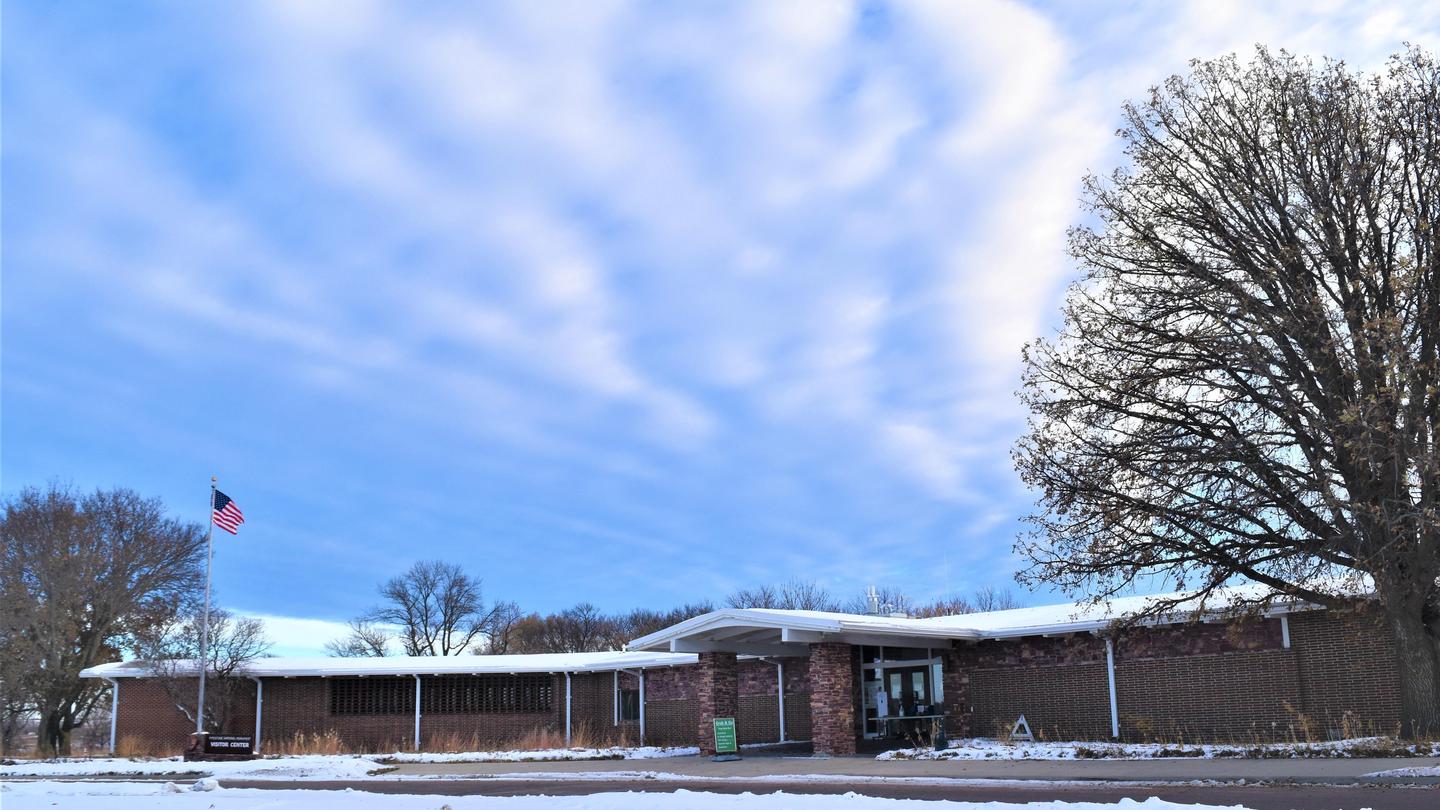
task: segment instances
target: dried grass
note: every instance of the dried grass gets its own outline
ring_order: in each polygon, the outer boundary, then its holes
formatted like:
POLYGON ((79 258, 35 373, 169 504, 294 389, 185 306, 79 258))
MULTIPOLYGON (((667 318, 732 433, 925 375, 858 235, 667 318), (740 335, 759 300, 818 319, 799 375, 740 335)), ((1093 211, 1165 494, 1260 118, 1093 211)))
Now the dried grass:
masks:
POLYGON ((277 741, 271 740, 262 742, 262 753, 269 755, 329 755, 347 753, 364 753, 347 747, 337 731, 332 729, 319 732, 311 732, 297 731, 288 739, 277 741))
POLYGON ((154 758, 178 755, 183 752, 183 747, 165 743, 151 738, 132 735, 126 735, 119 738, 116 743, 116 756, 130 758, 154 758))

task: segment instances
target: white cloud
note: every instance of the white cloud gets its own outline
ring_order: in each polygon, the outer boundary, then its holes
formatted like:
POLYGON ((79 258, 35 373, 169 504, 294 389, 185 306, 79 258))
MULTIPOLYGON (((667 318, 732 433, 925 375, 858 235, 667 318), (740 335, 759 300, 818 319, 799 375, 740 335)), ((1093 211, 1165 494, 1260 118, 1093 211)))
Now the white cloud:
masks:
POLYGON ((349 628, 346 622, 277 615, 239 610, 235 613, 263 621, 266 636, 272 644, 270 654, 282 657, 320 657, 328 655, 325 646, 327 642, 348 637, 349 628))
MULTIPOLYGON (((156 361, 192 362, 216 344, 381 414, 402 436, 438 422, 451 440, 436 456, 478 458, 502 455, 515 476, 532 464, 561 501, 572 478, 547 479, 552 470, 600 471, 644 484, 613 496, 627 508, 669 495, 667 542, 679 542, 695 513, 774 512, 814 500, 823 519, 836 492, 880 526, 921 509, 1024 508, 1005 451, 1022 418, 1014 399, 1019 345, 1055 323, 1055 302, 1074 269, 1064 253, 1064 229, 1077 220, 1080 175, 1115 165, 1118 106, 1195 57, 1247 49, 1257 40, 1373 65, 1406 39, 1434 44, 1439 10, 1400 3, 1196 3, 1041 8, 1015 2, 782 3, 759 1, 710 13, 692 6, 493 4, 483 11, 377 2, 266 3, 220 21, 197 16, 186 35, 208 51, 203 85, 222 122, 244 127, 233 166, 218 180, 202 169, 211 153, 153 122, 156 98, 108 99, 48 42, 24 56, 48 125, 7 138, 7 150, 40 172, 59 203, 47 225, 20 236, 65 285, 101 291, 110 305, 94 316, 123 341, 142 341, 156 361)), ((792 564, 829 554, 839 567, 867 564, 853 546, 863 520, 801 528, 801 518, 772 523, 792 564)))

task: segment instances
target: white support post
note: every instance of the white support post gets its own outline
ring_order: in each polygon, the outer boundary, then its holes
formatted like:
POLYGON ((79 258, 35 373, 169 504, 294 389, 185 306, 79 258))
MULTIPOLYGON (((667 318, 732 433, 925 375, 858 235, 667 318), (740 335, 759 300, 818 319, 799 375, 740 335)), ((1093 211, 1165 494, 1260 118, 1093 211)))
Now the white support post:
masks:
POLYGON ((565 676, 566 693, 565 696, 565 743, 568 748, 571 744, 572 732, 572 696, 571 673, 566 671, 565 676))
POLYGON ((414 675, 415 681, 414 712, 414 750, 419 751, 421 747, 421 675, 414 675))
POLYGON ((782 744, 787 741, 785 714, 785 697, 784 693, 785 685, 783 663, 777 661, 777 687, 778 709, 779 733, 779 740, 782 744))
POLYGON ((639 742, 642 747, 645 743, 646 721, 646 709, 644 668, 635 670, 619 670, 627 674, 635 676, 638 682, 638 710, 639 742))
POLYGON ((783 743, 787 741, 785 720, 784 667, 782 662, 768 659, 760 659, 777 667, 777 691, 779 742, 783 743))
POLYGON ((116 739, 118 712, 119 686, 119 680, 112 678, 108 680, 112 686, 112 693, 110 725, 109 754, 114 757, 116 751, 116 739))
POLYGON ((1112 734, 1112 738, 1118 739, 1120 735, 1114 659, 1114 645, 1112 637, 1105 637, 1110 715, 1112 734))
POLYGON ((612 699, 613 709, 613 721, 612 725, 618 727, 620 722, 620 690, 618 678, 619 674, 618 669, 612 673, 614 682, 612 699))
POLYGON ((256 685, 256 717, 255 722, 252 753, 258 755, 261 747, 261 738, 263 707, 263 681, 258 677, 251 676, 256 685))
POLYGON ((1281 614, 1280 619, 1282 635, 1282 647, 1288 649, 1291 647, 1291 641, 1290 628, 1288 622, 1288 616, 1281 614))

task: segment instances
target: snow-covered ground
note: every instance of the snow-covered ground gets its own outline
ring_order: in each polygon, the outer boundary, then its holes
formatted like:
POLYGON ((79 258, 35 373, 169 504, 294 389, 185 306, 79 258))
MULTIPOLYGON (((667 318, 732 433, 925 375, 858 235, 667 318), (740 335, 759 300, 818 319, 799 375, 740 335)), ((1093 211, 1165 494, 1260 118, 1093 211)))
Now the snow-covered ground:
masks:
POLYGON ((1203 744, 1158 744, 1086 742, 1002 742, 994 739, 972 738, 952 741, 951 746, 939 751, 928 748, 897 749, 878 754, 877 760, 1057 760, 1096 759, 1215 758, 1316 758, 1440 756, 1440 743, 1412 744, 1385 737, 1368 737, 1321 743, 1282 743, 1247 745, 1203 744))
POLYGON ((370 757, 354 755, 302 755, 230 762, 187 762, 178 757, 154 759, 104 758, 19 762, 14 765, 0 765, 0 779, 11 777, 57 777, 133 776, 144 777, 204 773, 223 778, 272 779, 360 779, 388 768, 370 757))
MULTIPOLYGON (((5 810, 76 810, 103 806, 107 810, 241 810, 258 807, 275 810, 429 810, 448 807, 452 810, 619 810, 641 806, 655 810, 858 810, 898 810, 915 806, 913 801, 862 796, 852 793, 843 795, 751 794, 721 794, 687 791, 642 794, 631 792, 603 793, 584 796, 460 797, 376 794, 357 791, 265 790, 217 788, 210 779, 196 784, 112 782, 7 782, 0 785, 5 810)), ((1026 810, 1223 810, 1214 806, 1180 805, 1153 798, 1139 802, 1126 799, 1116 803, 1073 802, 1038 802, 1025 805, 1026 810)), ((925 810, 1013 810, 1013 804, 927 801, 925 810)))
POLYGON ((569 748, 522 751, 501 751, 446 753, 401 752, 371 757, 378 762, 387 763, 447 762, 512 762, 651 759, 699 755, 699 747, 669 747, 643 746, 638 747, 569 748))
POLYGON ((154 759, 103 758, 19 762, 13 765, 0 765, 0 776, 58 777, 67 776, 152 776, 205 773, 224 778, 273 779, 352 779, 386 771, 389 764, 423 762, 502 762, 654 759, 698 754, 698 748, 646 746, 453 753, 425 753, 405 752, 365 755, 309 755, 283 756, 236 762, 187 762, 179 757, 154 759))

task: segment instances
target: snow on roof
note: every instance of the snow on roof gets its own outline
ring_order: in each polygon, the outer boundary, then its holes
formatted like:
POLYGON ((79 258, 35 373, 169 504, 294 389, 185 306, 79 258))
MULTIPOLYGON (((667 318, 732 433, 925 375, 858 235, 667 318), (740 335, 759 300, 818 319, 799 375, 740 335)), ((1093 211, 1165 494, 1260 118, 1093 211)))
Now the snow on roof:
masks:
MULTIPOLYGON (((1119 597, 1096 603, 1088 601, 928 618, 912 620, 922 624, 975 631, 985 638, 999 638, 1062 632, 1081 632, 1103 629, 1118 619, 1141 612, 1160 601, 1191 597, 1199 592, 1181 592, 1168 594, 1119 597)), ((1215 590, 1205 601, 1203 609, 1198 603, 1178 608, 1166 616, 1154 619, 1151 623, 1177 623, 1192 620, 1198 612, 1219 614, 1239 602, 1252 602, 1268 594, 1267 587, 1256 583, 1215 590)), ((1290 599, 1273 603, 1265 612, 1273 615, 1316 608, 1316 606, 1290 599)))
MULTIPOLYGON (((497 674, 578 672, 602 672, 623 669, 669 667, 696 663, 697 656, 690 654, 611 651, 590 653, 432 656, 344 658, 334 657, 299 658, 264 658, 253 661, 246 668, 244 675, 261 677, 497 674)), ((146 677, 153 674, 151 663, 143 661, 128 661, 99 665, 83 670, 80 677, 97 678, 146 677)), ((188 661, 181 664, 182 669, 194 669, 188 661)))
POLYGON ((967 638, 971 635, 962 631, 958 636, 953 628, 943 626, 929 627, 917 625, 917 620, 906 617, 890 617, 819 611, 758 608, 728 608, 697 616, 633 641, 626 648, 634 650, 668 648, 672 641, 688 637, 698 637, 710 632, 730 628, 751 628, 768 631, 780 631, 782 641, 786 631, 855 636, 883 636, 887 635, 926 636, 940 639, 967 638))
MULTIPOLYGON (((1116 620, 1152 606, 1156 600, 1172 600, 1195 596, 1197 591, 1115 598, 1098 603, 1080 602, 928 618, 888 617, 800 610, 762 609, 726 609, 698 616, 631 642, 628 649, 664 649, 675 641, 689 637, 702 638, 719 630, 727 637, 734 637, 733 629, 743 627, 816 632, 849 638, 890 635, 912 639, 939 638, 973 641, 1034 635, 1085 632, 1103 630, 1116 620)), ((1220 614, 1238 602, 1254 602, 1269 593, 1265 585, 1250 584, 1216 590, 1204 600, 1203 608, 1197 603, 1180 607, 1167 615, 1151 619, 1150 623, 1177 623, 1192 620, 1197 613, 1220 614)), ((1266 608, 1267 616, 1317 608, 1313 605, 1294 599, 1280 599, 1266 608)))

